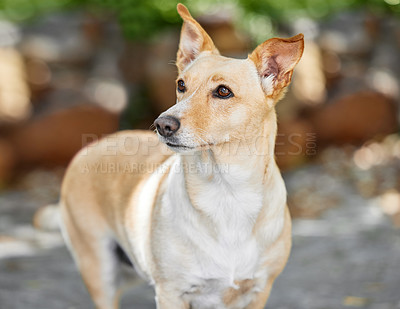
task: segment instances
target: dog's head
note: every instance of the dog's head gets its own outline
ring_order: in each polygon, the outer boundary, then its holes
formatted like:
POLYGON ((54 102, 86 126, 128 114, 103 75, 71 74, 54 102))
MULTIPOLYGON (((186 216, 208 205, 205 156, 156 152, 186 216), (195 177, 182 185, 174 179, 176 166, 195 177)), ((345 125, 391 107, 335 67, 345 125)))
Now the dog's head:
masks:
POLYGON ((181 33, 180 41, 176 64, 178 68, 178 76, 176 84, 177 97, 176 104, 159 116, 155 123, 160 139, 174 151, 183 152, 206 149, 218 145, 226 143, 233 139, 245 138, 245 132, 259 130, 267 120, 268 115, 274 110, 275 103, 283 96, 284 90, 290 82, 294 68, 300 59, 303 51, 304 45, 303 35, 300 34, 288 39, 272 38, 259 45, 246 59, 234 59, 221 56, 211 39, 201 26, 194 20, 185 6, 178 4, 178 12, 184 21, 181 33))

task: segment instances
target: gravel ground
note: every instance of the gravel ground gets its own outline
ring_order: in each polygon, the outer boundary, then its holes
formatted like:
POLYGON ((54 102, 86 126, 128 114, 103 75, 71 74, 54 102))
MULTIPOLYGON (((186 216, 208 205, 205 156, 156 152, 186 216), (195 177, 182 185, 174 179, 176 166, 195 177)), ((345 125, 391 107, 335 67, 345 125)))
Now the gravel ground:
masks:
MULTIPOLYGON (((283 273, 276 281, 267 308, 282 309, 333 309, 350 308, 391 309, 400 308, 400 231, 394 227, 380 209, 378 199, 365 199, 358 195, 353 187, 347 183, 339 183, 314 167, 286 175, 289 190, 299 179, 304 179, 304 173, 318 179, 321 186, 334 184, 331 194, 341 195, 334 207, 325 210, 318 219, 295 219, 293 230, 293 249, 289 262, 283 273)), ((94 308, 70 256, 57 233, 48 233, 35 231, 30 224, 32 215, 45 199, 39 198, 36 193, 28 189, 18 189, 0 194, 0 309, 14 309, 29 308, 51 309, 94 308)), ((124 295, 121 308, 151 309, 155 307, 153 290, 143 282, 137 281, 130 291, 124 295)))

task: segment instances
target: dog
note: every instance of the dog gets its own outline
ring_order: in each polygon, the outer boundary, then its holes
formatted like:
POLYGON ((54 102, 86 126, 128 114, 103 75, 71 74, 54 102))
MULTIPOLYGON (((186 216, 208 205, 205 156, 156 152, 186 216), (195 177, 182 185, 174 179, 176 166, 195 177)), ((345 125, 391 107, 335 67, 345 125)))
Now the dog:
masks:
POLYGON ((274 147, 277 130, 275 104, 282 98, 304 49, 304 41, 302 33, 289 39, 271 38, 260 45, 245 59, 234 59, 221 56, 210 37, 182 4, 178 4, 177 9, 183 21, 176 63, 178 70, 176 104, 159 116, 154 123, 157 133, 149 131, 122 131, 89 145, 77 154, 66 171, 62 186, 59 206, 60 222, 63 235, 96 307, 100 309, 118 308, 120 292, 119 267, 121 261, 134 265, 135 270, 155 288, 157 309, 206 309, 239 308, 260 309, 265 307, 273 283, 286 264, 291 248, 291 219, 286 203, 286 189, 274 157, 274 147))

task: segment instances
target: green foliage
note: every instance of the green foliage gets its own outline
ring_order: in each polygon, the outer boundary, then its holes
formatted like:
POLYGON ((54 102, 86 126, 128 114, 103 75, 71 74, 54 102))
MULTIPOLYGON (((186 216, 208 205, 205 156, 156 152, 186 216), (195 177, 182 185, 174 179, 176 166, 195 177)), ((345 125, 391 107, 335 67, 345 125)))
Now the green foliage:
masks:
POLYGON ((275 20, 282 21, 288 21, 298 17, 307 17, 316 19, 323 18, 338 12, 362 7, 372 11, 400 13, 400 2, 396 5, 389 5, 390 2, 395 3, 399 0, 281 0, 277 1, 273 0, 239 0, 238 2, 241 7, 247 12, 255 13, 268 16, 275 20))
POLYGON ((23 22, 44 14, 60 10, 83 9, 99 13, 109 13, 114 14, 119 21, 126 36, 133 39, 140 40, 147 40, 162 29, 179 24, 180 19, 176 11, 176 6, 179 1, 173 0, 0 0, 0 18, 7 19, 18 22, 23 22))
POLYGON ((53 11, 61 8, 65 8, 68 4, 69 0, 0 0, 0 15, 3 19, 7 19, 15 21, 23 21, 28 20, 38 15, 53 11))
MULTIPOLYGON (((112 12, 119 21, 126 36, 136 40, 147 40, 162 30, 172 26, 178 26, 181 22, 176 10, 177 0, 0 0, 0 17, 18 21, 24 21, 52 11, 79 8, 97 12, 112 12)), ((337 12, 361 7, 379 13, 391 13, 400 16, 400 0, 191 0, 179 1, 185 4, 196 14, 212 11, 221 8, 223 4, 233 7, 238 20, 244 28, 271 32, 273 24, 277 22, 287 22, 300 17, 309 17, 315 19, 324 18, 337 12)))
POLYGON ((126 36, 138 40, 146 40, 150 38, 161 30, 178 24, 180 19, 176 11, 176 7, 177 1, 173 0, 71 0, 77 4, 83 4, 88 10, 97 10, 99 9, 108 10, 114 13, 119 21, 126 36))

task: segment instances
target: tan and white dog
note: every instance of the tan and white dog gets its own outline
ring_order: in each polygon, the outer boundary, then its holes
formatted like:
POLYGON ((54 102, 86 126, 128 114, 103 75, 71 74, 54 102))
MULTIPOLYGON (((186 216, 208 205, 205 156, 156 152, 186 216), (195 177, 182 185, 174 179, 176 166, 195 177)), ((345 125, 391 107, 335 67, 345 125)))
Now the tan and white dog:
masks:
POLYGON ((117 308, 119 300, 118 256, 130 260, 138 272, 155 287, 157 309, 200 309, 239 308, 262 309, 266 303, 273 283, 286 264, 291 246, 291 220, 286 204, 286 189, 274 159, 274 146, 277 128, 277 121, 274 106, 281 97, 303 52, 304 42, 301 34, 288 39, 272 38, 260 45, 244 61, 221 56, 208 35, 192 17, 186 7, 179 3, 178 12, 184 20, 176 62, 178 69, 176 104, 160 115, 155 124, 159 137, 152 132, 140 131, 120 132, 85 148, 74 158, 67 171, 63 182, 60 205, 63 234, 97 308, 117 308))

